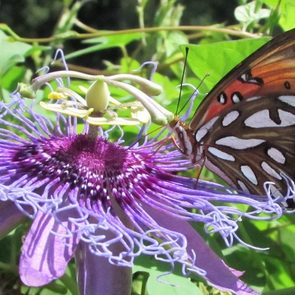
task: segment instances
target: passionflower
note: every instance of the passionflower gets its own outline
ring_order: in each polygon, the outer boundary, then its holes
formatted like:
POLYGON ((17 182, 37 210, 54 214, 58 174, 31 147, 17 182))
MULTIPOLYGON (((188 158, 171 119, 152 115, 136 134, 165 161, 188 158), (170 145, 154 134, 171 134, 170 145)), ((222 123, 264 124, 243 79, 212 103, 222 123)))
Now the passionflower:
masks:
POLYGON ((150 120, 164 124, 172 115, 153 100, 150 96, 156 88, 147 80, 130 76, 96 77, 68 71, 44 74, 35 80, 28 92, 22 89, 21 94, 36 91, 52 80, 56 80, 56 90, 49 85, 49 102, 41 102, 42 107, 52 112, 49 117, 40 112, 37 100, 24 98, 18 93, 14 93, 9 102, 0 102, 0 198, 1 234, 7 232, 26 217, 32 218, 32 225, 24 240, 19 265, 21 279, 27 286, 43 286, 63 275, 69 261, 75 256, 78 272, 78 282, 81 294, 130 294, 130 274, 134 259, 140 255, 152 255, 155 259, 169 264, 172 272, 176 264, 182 265, 183 274, 196 273, 221 290, 230 291, 236 294, 257 294, 239 279, 241 273, 227 266, 208 246, 192 226, 192 222, 203 223, 207 233, 219 233, 229 246, 238 237, 236 233, 240 217, 255 218, 270 218, 281 216, 281 208, 270 199, 257 199, 237 193, 221 185, 178 175, 193 167, 173 145, 166 143, 165 139, 136 140, 132 145, 124 145, 124 132, 120 125, 147 124, 150 120), (64 85, 61 78, 70 77, 93 81, 83 97, 64 85), (131 94, 137 101, 123 104, 113 99, 109 90, 109 85, 121 88, 131 94), (234 207, 228 207, 228 203, 248 205, 250 209, 245 213, 234 207), (120 108, 127 108, 131 117, 120 117, 116 111, 120 108), (123 81, 135 82, 137 86, 123 81))

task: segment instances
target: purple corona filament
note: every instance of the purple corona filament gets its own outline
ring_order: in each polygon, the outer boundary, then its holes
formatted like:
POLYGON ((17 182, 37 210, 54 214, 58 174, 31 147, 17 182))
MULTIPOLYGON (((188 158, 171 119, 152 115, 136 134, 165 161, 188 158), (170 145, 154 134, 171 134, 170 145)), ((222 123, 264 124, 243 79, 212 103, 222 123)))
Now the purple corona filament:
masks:
MULTIPOLYGON (((102 259, 116 268, 131 268, 136 257, 143 254, 152 256, 157 260, 168 263, 172 271, 176 263, 181 264, 185 275, 193 272, 203 277, 211 284, 222 290, 232 291, 237 294, 257 294, 239 279, 240 273, 226 266, 222 260, 210 249, 189 222, 201 222, 208 233, 219 233, 229 246, 238 238, 237 231, 240 217, 259 219, 268 219, 278 217, 282 214, 282 209, 270 198, 256 198, 252 196, 241 195, 221 185, 178 175, 192 167, 191 163, 172 145, 160 140, 147 140, 142 144, 134 144, 129 147, 107 139, 114 129, 104 131, 99 127, 89 125, 85 120, 57 113, 53 121, 35 111, 35 102, 21 98, 18 94, 14 94, 9 103, 0 102, 0 209, 2 213, 1 231, 6 232, 26 216, 33 220, 32 226, 25 239, 20 260, 20 272, 22 281, 29 286, 42 286, 63 275, 70 259, 75 256, 79 269, 78 281, 81 293, 93 294, 101 281, 88 283, 86 272, 97 271, 97 259, 102 259), (250 209, 246 213, 227 203, 248 205, 250 209)), ((101 287, 101 294, 112 294, 101 287)), ((106 266, 109 271, 117 271, 106 266)))

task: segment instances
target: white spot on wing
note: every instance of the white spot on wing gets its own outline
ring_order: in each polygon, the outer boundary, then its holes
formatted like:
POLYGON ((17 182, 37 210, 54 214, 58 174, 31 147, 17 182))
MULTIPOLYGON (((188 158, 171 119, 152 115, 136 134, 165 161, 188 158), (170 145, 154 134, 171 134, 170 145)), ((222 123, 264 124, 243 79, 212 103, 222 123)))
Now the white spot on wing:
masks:
POLYGON ((247 75, 246 74, 242 74, 240 77, 242 81, 247 82, 247 75))
POLYGON ((197 131, 195 135, 195 138, 197 142, 200 142, 203 138, 208 132, 210 128, 211 128, 218 118, 218 116, 215 117, 210 120, 200 128, 197 131))
POLYGON ((257 179, 254 172, 250 166, 246 165, 241 165, 241 168, 240 166, 241 171, 245 178, 249 180, 249 181, 255 185, 259 184, 258 183, 257 179))
POLYGON ((289 112, 279 109, 278 111, 280 118, 282 122, 281 121, 280 127, 284 127, 294 125, 295 123, 295 115, 289 112))
POLYGON ((244 182, 240 181, 242 180, 237 180, 237 182, 242 191, 247 192, 245 193, 250 193, 249 189, 247 187, 244 182))
POLYGON ((227 176, 221 168, 213 164, 210 160, 210 158, 206 158, 206 160, 205 164, 207 168, 218 175, 225 180, 228 184, 233 186, 235 185, 231 179, 227 176))
POLYGON ((265 109, 257 112, 252 115, 245 120, 244 123, 247 127, 258 128, 264 127, 268 127, 269 125, 275 123, 270 119, 269 114, 269 110, 265 109))
POLYGON ((208 129, 203 127, 202 127, 196 132, 195 137, 196 141, 199 142, 200 142, 200 139, 201 141, 203 137, 208 133, 208 129))
POLYGON ((244 121, 245 125, 252 128, 276 127, 284 127, 291 126, 295 124, 295 115, 289 112, 279 109, 278 112, 281 122, 280 124, 275 123, 270 117, 270 113, 268 109, 264 109, 255 113, 249 117, 244 121))
POLYGON ((275 161, 281 164, 284 164, 286 161, 286 159, 282 152, 275 148, 272 147, 267 150, 267 152, 268 156, 272 158, 275 161))
POLYGON ((221 95, 218 96, 218 102, 222 104, 225 104, 226 100, 226 96, 223 92, 219 94, 221 95))
POLYGON ((247 102, 254 101, 262 98, 260 97, 262 96, 255 96, 253 97, 247 98, 247 102))
POLYGON ((234 93, 232 96, 232 100, 234 104, 235 102, 235 104, 240 102, 241 100, 239 96, 237 95, 239 94, 234 93))
POLYGON ((267 162, 263 161, 261 164, 262 169, 268 174, 271 176, 272 176, 278 179, 282 179, 282 177, 270 166, 267 162))
POLYGON ((243 139, 233 136, 229 136, 218 139, 215 143, 217 143, 216 144, 230 147, 235 149, 242 150, 248 148, 256 147, 257 146, 265 142, 265 140, 259 139, 243 139))
POLYGON ((222 125, 225 127, 229 125, 236 120, 239 116, 239 112, 235 110, 230 112, 225 115, 222 121, 222 125))
MULTIPOLYGON (((274 199, 280 198, 279 199, 283 197, 282 193, 279 191, 280 190, 273 185, 271 183, 269 188, 270 192, 270 196, 274 199)), ((287 203, 286 203, 283 205, 287 207, 287 203)))
POLYGON ((295 96, 279 96, 278 99, 283 102, 291 106, 295 107, 295 96))
POLYGON ((235 158, 231 155, 220 150, 214 147, 209 147, 208 150, 211 154, 221 159, 229 161, 235 161, 235 158))

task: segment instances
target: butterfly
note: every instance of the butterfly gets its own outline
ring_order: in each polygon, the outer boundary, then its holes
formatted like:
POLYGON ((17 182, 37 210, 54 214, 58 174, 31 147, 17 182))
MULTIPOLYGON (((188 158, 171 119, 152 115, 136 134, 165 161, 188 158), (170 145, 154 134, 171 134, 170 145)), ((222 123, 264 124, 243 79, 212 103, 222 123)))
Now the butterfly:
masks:
MULTIPOLYGON (((274 198, 282 198, 288 191, 288 179, 295 180, 295 28, 276 37, 252 54, 226 74, 208 94, 198 108, 188 125, 176 118, 168 124, 174 132, 174 141, 181 152, 191 159, 194 164, 204 165, 210 170, 218 175, 230 185, 241 191, 257 195, 266 195, 266 188, 265 183, 273 183, 269 187, 274 198)), ((295 199, 289 199, 283 204, 288 207, 295 208, 295 199)))

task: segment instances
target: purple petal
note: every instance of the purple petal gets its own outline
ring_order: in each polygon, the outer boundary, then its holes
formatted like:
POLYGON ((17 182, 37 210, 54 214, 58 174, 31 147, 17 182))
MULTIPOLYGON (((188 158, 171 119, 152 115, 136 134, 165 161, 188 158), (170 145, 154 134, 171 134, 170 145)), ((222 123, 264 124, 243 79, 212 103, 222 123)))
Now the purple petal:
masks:
POLYGON ((161 226, 173 231, 179 232, 185 235, 188 243, 187 248, 188 252, 193 250, 196 255, 196 266, 206 271, 206 278, 210 284, 224 291, 230 291, 239 295, 258 294, 238 278, 241 272, 229 268, 206 244, 202 238, 190 224, 174 216, 168 215, 163 212, 149 206, 144 205, 145 209, 157 222, 161 226))
POLYGON ((0 202, 0 237, 3 237, 26 218, 24 214, 19 211, 15 205, 15 204, 9 201, 4 201, 6 202, 0 202))
POLYGON ((127 295, 131 294, 131 274, 132 276, 131 268, 111 264, 106 257, 100 257, 91 253, 87 244, 81 242, 76 253, 76 260, 78 267, 78 281, 80 293, 81 295, 94 294, 98 294, 99 289, 99 294, 110 295, 127 295))
POLYGON ((25 240, 22 250, 20 261, 20 271, 21 279, 25 285, 37 287, 42 286, 63 275, 67 266, 67 264, 72 257, 77 247, 79 240, 77 234, 75 233, 75 226, 67 220, 63 221, 59 218, 60 222, 57 222, 57 218, 39 211, 33 222, 30 230, 25 240), (72 235, 68 233, 72 231, 72 235))

